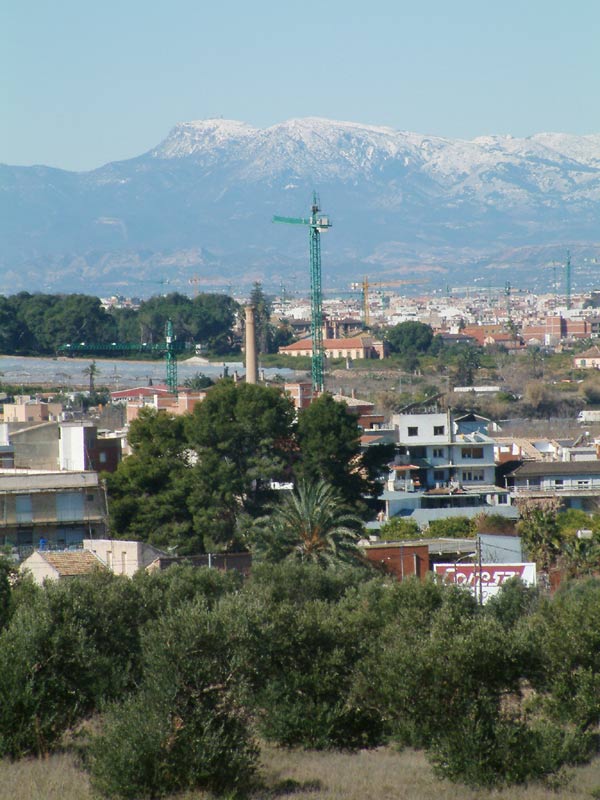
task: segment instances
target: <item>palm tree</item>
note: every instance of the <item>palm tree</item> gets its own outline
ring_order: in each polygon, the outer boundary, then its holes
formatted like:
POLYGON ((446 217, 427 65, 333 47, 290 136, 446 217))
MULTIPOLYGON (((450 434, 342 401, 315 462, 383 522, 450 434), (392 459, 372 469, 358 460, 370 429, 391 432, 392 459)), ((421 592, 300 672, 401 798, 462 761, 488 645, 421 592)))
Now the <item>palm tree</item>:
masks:
POLYGON ((596 539, 588 539, 572 538, 564 544, 561 555, 559 559, 559 563, 565 571, 568 577, 574 578, 578 578, 596 575, 600 572, 600 545, 596 539))
POLYGON ((91 396, 94 393, 95 389, 95 377, 100 371, 96 364, 95 359, 90 365, 82 370, 83 374, 89 378, 89 392, 91 396))
POLYGON ((279 561, 285 559, 296 559, 306 562, 318 563, 323 566, 340 561, 350 562, 363 558, 357 546, 363 527, 361 519, 351 512, 333 487, 322 480, 317 482, 301 481, 295 490, 286 496, 282 502, 275 507, 271 515, 260 520, 256 547, 258 556, 270 561, 279 561))

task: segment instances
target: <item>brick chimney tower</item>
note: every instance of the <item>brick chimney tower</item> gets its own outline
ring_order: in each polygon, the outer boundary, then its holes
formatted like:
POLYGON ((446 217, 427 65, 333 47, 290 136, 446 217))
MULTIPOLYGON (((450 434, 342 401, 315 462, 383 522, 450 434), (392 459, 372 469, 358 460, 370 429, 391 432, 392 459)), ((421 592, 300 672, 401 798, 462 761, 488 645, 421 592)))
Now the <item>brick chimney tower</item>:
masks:
POLYGON ((258 380, 255 320, 255 311, 254 306, 248 305, 245 309, 246 316, 245 319, 245 349, 246 371, 246 383, 251 384, 256 384, 258 380))

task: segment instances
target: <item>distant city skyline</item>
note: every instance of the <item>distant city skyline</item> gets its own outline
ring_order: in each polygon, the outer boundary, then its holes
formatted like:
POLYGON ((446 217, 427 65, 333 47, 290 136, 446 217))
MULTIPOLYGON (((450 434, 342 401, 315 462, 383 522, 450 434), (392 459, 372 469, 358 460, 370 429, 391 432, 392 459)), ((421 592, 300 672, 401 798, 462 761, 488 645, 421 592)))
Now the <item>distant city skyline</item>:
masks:
POLYGON ((0 163, 46 165, 82 171, 141 154, 161 141, 177 122, 221 116, 264 128, 294 117, 316 116, 379 125, 426 134, 469 139, 487 134, 531 135, 545 130, 582 134, 600 132, 600 110, 596 102, 600 57, 596 41, 600 20, 600 7, 580 0, 552 8, 540 0, 486 4, 469 0, 431 0, 423 11, 411 3, 383 0, 367 8, 355 0, 335 0, 313 7, 262 0, 213 4, 174 0, 169 4, 109 0, 97 5, 65 0, 52 4, 36 1, 26 4, 6 4, 3 16, 3 46, 0 50, 2 124, 0 128, 0 163))

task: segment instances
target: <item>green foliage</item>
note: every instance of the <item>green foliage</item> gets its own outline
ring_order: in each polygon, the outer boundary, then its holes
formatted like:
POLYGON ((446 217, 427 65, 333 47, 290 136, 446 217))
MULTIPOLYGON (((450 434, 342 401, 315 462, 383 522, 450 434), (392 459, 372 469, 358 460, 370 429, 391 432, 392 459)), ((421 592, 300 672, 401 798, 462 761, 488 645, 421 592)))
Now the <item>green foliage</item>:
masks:
POLYGON ((195 529, 203 532, 205 542, 230 547, 244 539, 244 518, 255 518, 261 515, 273 496, 270 486, 271 481, 283 478, 290 459, 290 443, 294 417, 293 403, 274 388, 245 384, 237 385, 227 379, 219 382, 186 420, 186 433, 188 445, 197 453, 197 462, 192 468, 190 502, 195 529))
POLYGON ((268 561, 278 561, 289 558, 325 565, 341 561, 352 562, 362 560, 362 555, 357 545, 363 529, 361 520, 348 509, 337 492, 324 481, 308 482, 301 481, 293 492, 286 494, 278 505, 273 506, 270 514, 257 522, 256 552, 258 557, 268 561))
POLYGON ((473 385, 475 374, 481 364, 481 349, 471 345, 463 345, 458 348, 454 360, 454 374, 453 376, 455 385, 469 386, 473 385))
POLYGON ((597 537, 600 533, 600 513, 589 514, 581 509, 568 508, 570 509, 558 509, 556 516, 556 522, 561 535, 566 539, 574 536, 579 529, 591 529, 597 537))
POLYGON ((193 376, 185 379, 184 384, 185 387, 195 390, 202 390, 214 385, 214 381, 209 377, 202 373, 198 372, 193 376))
POLYGON ((133 576, 133 583, 139 595, 139 602, 151 619, 157 618, 163 614, 175 611, 186 603, 201 599, 208 608, 213 608, 222 597, 239 591, 242 583, 242 576, 234 571, 221 571, 204 567, 200 568, 185 563, 172 565, 165 570, 152 572, 140 571, 133 576))
POLYGON ((15 569, 8 558, 0 553, 0 631, 7 625, 11 614, 12 605, 11 590, 11 583, 15 576, 15 569))
POLYGON ((424 353, 428 351, 433 341, 433 331, 430 325, 415 321, 406 321, 391 327, 386 331, 385 336, 391 352, 403 355, 410 354, 424 353))
POLYGON ((203 403, 197 405, 191 415, 174 418, 164 412, 145 409, 131 426, 129 437, 133 452, 107 480, 112 526, 118 535, 145 540, 162 547, 177 547, 180 555, 210 549, 233 549, 247 546, 252 521, 263 515, 275 496, 271 481, 288 480, 292 469, 304 481, 332 480, 334 487, 346 503, 364 509, 361 497, 364 492, 377 494, 379 484, 376 478, 392 453, 389 447, 372 447, 361 455, 357 420, 329 395, 324 395, 301 415, 296 432, 294 407, 289 398, 275 388, 223 380, 211 389, 203 403))
POLYGON ((335 401, 330 394, 325 393, 299 414, 298 419, 297 437, 301 455, 299 462, 295 466, 295 472, 299 479, 310 481, 324 480, 338 490, 344 500, 364 510, 364 505, 360 499, 364 495, 378 496, 381 486, 379 479, 382 468, 391 458, 393 447, 383 445, 370 447, 363 453, 360 448, 360 432, 355 415, 349 413, 346 404, 335 401))
POLYGON ((413 519, 400 517, 397 516, 390 519, 381 526, 380 533, 380 537, 382 541, 402 541, 408 539, 416 539, 423 538, 423 534, 417 522, 413 519))
POLYGON ((112 318, 101 306, 98 298, 79 294, 63 295, 32 295, 26 292, 22 292, 7 299, 4 309, 7 315, 12 314, 12 323, 6 319, 9 331, 16 323, 19 331, 18 337, 12 341, 13 349, 7 352, 28 353, 54 353, 59 345, 69 342, 115 341, 116 327, 112 318))
POLYGON ((536 607, 539 597, 538 588, 526 586, 518 576, 503 583, 498 594, 489 598, 486 605, 486 613, 490 614, 506 628, 513 628, 518 622, 531 614, 536 607))
POLYGON ((258 353, 269 353, 274 352, 273 342, 274 334, 274 327, 270 323, 272 308, 271 302, 264 293, 260 282, 254 282, 250 297, 249 303, 254 307, 255 327, 255 333, 258 353))
POLYGON ((325 570, 313 562, 302 562, 294 560, 288 560, 278 563, 262 562, 253 567, 252 574, 246 586, 248 592, 254 595, 268 597, 271 603, 289 602, 295 604, 302 604, 311 600, 320 600, 332 603, 339 601, 347 592, 356 588, 373 577, 372 572, 362 567, 340 563, 325 570))
POLYGON ((158 574, 139 573, 131 580, 104 573, 38 588, 25 581, 10 589, 8 621, 0 635, 0 754, 12 757, 50 752, 58 746, 64 733, 101 707, 106 711, 88 752, 94 788, 109 797, 142 798, 198 789, 233 794, 251 786, 258 754, 250 729, 281 745, 323 749, 372 747, 391 740, 424 748, 440 776, 486 789, 555 775, 562 766, 590 758, 600 719, 600 580, 572 581, 554 596, 542 597, 515 579, 484 607, 479 607, 470 592, 430 580, 398 582, 375 575, 366 568, 333 561, 326 568, 294 559, 258 565, 244 584, 238 575, 180 565, 158 574))
POLYGON ((146 635, 144 643, 144 679, 137 693, 108 712, 101 733, 94 738, 91 747, 91 774, 93 786, 108 797, 132 798, 153 797, 182 790, 205 789, 219 793, 242 791, 248 787, 256 768, 257 750, 250 733, 248 715, 241 702, 241 679, 244 654, 236 652, 219 622, 217 613, 198 604, 188 605, 158 621, 146 635))
MULTIPOLYGON (((260 731, 265 738, 284 746, 299 746, 319 749, 373 746, 382 741, 383 731, 379 712, 355 703, 348 697, 354 668, 372 640, 371 615, 353 603, 333 603, 313 599, 298 603, 285 600, 274 603, 270 595, 263 596, 258 603, 250 604, 247 598, 239 598, 238 607, 243 603, 247 616, 247 632, 245 636, 235 635, 241 642, 244 656, 254 668, 260 667, 251 680, 251 702, 254 707, 260 731)), ((239 619, 240 613, 231 615, 239 619)))
POLYGON ((476 527, 476 523, 472 518, 464 517, 449 517, 430 521, 428 529, 428 536, 432 537, 449 538, 471 538, 475 535, 476 527))
POLYGON ((119 696, 139 678, 140 662, 139 628, 146 615, 138 603, 137 593, 129 580, 100 573, 85 579, 75 579, 65 584, 51 583, 27 602, 18 605, 7 627, 0 636, 0 755, 14 757, 30 754, 42 755, 57 747, 63 733, 105 701, 119 696))
POLYGON ((219 354, 231 352, 235 345, 233 333, 237 304, 231 298, 217 294, 201 294, 192 300, 184 295, 176 293, 152 298, 142 303, 139 310, 117 309, 108 312, 103 309, 98 298, 80 294, 64 295, 46 295, 23 292, 0 300, 0 353, 54 353, 60 345, 72 342, 103 343, 116 341, 134 343, 163 341, 166 321, 172 319, 176 336, 180 339, 204 344, 209 351, 219 354))
POLYGON ((188 458, 183 419, 152 409, 142 409, 138 418, 131 423, 129 434, 132 455, 122 461, 115 472, 106 476, 106 483, 110 501, 111 526, 115 533, 125 538, 141 539, 160 547, 174 546, 179 548, 179 554, 202 551, 203 539, 194 529, 191 512, 188 506, 191 474, 188 458))
POLYGON ((594 577, 587 580, 570 583, 560 590, 552 600, 546 600, 528 621, 528 626, 541 651, 540 669, 533 679, 534 686, 542 695, 544 708, 554 720, 575 725, 582 733, 595 730, 600 722, 600 630, 597 622, 600 611, 600 581, 594 577))
POLYGON ((573 764, 590 756, 590 742, 583 737, 562 730, 552 725, 529 725, 520 718, 498 713, 498 707, 495 702, 479 702, 469 714, 443 733, 435 743, 430 755, 435 771, 442 777, 477 788, 491 789, 508 785, 521 784, 555 775, 566 764, 573 764))
POLYGON ((514 535, 516 531, 515 521, 500 514, 488 514, 482 513, 473 518, 476 531, 482 533, 490 533, 510 535, 514 535))
POLYGON ((168 768, 165 764, 165 745, 172 731, 167 713, 157 702, 147 702, 153 700, 138 694, 124 699, 121 703, 113 705, 104 716, 102 734, 93 739, 87 755, 90 763, 92 785, 103 797, 129 798, 133 800, 146 797, 155 797, 165 794, 171 786, 162 789, 167 780, 164 775, 168 768))
POLYGON ((557 515, 560 502, 552 500, 526 500, 519 503, 519 510, 522 518, 517 527, 524 548, 528 554, 529 558, 535 561, 538 569, 543 572, 547 573, 551 567, 555 566, 563 545, 563 536, 558 526, 557 515))

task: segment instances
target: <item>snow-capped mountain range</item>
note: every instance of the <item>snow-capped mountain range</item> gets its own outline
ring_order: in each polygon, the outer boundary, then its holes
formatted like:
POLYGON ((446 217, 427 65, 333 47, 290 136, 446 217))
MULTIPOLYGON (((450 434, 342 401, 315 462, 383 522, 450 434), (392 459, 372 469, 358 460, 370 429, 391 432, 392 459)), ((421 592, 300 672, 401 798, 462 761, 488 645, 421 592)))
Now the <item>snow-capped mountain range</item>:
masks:
MULTIPOLYGON (((335 225, 323 243, 324 284, 342 286, 367 274, 374 280, 428 275, 431 288, 468 282, 476 277, 497 284, 504 280, 541 289, 548 275, 532 268, 563 259, 569 247, 575 262, 589 263, 600 251, 600 134, 581 136, 546 132, 525 138, 486 135, 467 142, 354 123, 305 117, 261 129, 237 121, 218 119, 181 123, 157 147, 134 159, 111 163, 90 172, 76 173, 43 167, 0 166, 0 292, 28 289, 112 292, 153 291, 152 282, 169 279, 173 287, 188 291, 190 278, 198 276, 202 285, 248 282, 308 284, 308 243, 297 229, 271 224, 272 215, 307 216, 313 188, 335 225)), ((596 276, 582 268, 579 280, 592 284, 596 276)))

